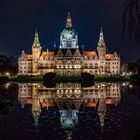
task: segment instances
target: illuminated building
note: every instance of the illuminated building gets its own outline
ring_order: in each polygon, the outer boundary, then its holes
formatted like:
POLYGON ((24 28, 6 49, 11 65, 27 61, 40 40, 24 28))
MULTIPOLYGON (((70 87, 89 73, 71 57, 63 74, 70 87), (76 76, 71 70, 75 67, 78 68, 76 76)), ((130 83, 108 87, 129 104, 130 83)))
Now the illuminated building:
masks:
POLYGON ((102 29, 101 27, 101 29, 99 37, 99 41, 97 46, 97 50, 85 51, 85 48, 78 45, 78 33, 73 29, 71 15, 70 17, 70 13, 68 13, 68 16, 66 20, 66 26, 65 28, 60 35, 60 44, 58 49, 54 43, 54 51, 49 51, 47 48, 47 51, 43 51, 40 44, 39 39, 38 32, 36 31, 33 44, 32 47, 32 53, 28 54, 23 50, 18 60, 18 69, 19 67, 18 75, 43 75, 50 72, 54 72, 58 75, 63 76, 63 75, 72 76, 72 75, 76 76, 80 76, 82 72, 86 72, 95 75, 119 75, 120 73, 120 58, 116 52, 112 53, 113 54, 108 54, 106 50, 107 50, 106 45, 104 39, 104 35, 102 29))

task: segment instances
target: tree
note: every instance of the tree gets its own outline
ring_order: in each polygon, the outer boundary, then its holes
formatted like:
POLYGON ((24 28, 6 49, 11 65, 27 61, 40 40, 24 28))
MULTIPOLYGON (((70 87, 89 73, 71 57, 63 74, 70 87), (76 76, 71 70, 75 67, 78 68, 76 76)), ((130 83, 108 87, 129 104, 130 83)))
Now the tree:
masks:
POLYGON ((5 72, 8 72, 12 74, 13 75, 17 73, 17 67, 18 69, 17 62, 13 57, 9 57, 2 55, 0 55, 0 73, 5 74, 5 72))
POLYGON ((44 81, 44 85, 47 87, 54 87, 55 85, 54 79, 56 76, 56 74, 52 72, 48 73, 43 76, 44 81))
POLYGON ((122 0, 122 13, 123 29, 123 41, 124 39, 124 38, 127 34, 129 38, 129 40, 134 41, 137 43, 139 43, 140 39, 140 0, 122 0))
POLYGON ((83 73, 81 74, 82 80, 82 86, 86 86, 84 87, 89 86, 95 85, 94 84, 94 80, 95 76, 88 73, 83 73))

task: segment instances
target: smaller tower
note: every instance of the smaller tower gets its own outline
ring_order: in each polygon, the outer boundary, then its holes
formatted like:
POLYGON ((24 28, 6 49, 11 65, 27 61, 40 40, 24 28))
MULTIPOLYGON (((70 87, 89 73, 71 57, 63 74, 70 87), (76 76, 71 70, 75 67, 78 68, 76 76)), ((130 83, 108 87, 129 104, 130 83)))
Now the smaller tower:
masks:
POLYGON ((54 49, 56 49, 56 43, 54 41, 54 49))
POLYGON ((98 52, 98 56, 100 60, 105 60, 106 49, 106 45, 104 39, 104 35, 102 30, 102 26, 101 29, 99 39, 97 50, 98 52))
POLYGON ((39 38, 37 30, 36 29, 34 40, 32 47, 32 71, 33 75, 37 75, 37 62, 40 56, 41 52, 41 46, 39 40, 39 38))
POLYGON ((34 120, 35 126, 38 126, 38 123, 41 111, 41 107, 38 95, 37 89, 37 85, 35 84, 36 85, 32 85, 32 113, 34 120))
POLYGON ((25 54, 25 51, 23 49, 21 55, 22 56, 26 55, 25 54))
POLYGON ((39 38, 37 30, 36 29, 34 40, 32 47, 32 52, 33 58, 32 56, 33 60, 37 60, 39 57, 41 52, 41 48, 39 40, 39 38))
POLYGON ((107 113, 106 106, 106 99, 104 98, 100 98, 99 100, 98 113, 99 118, 100 122, 101 130, 103 132, 104 125, 105 121, 106 111, 107 113))

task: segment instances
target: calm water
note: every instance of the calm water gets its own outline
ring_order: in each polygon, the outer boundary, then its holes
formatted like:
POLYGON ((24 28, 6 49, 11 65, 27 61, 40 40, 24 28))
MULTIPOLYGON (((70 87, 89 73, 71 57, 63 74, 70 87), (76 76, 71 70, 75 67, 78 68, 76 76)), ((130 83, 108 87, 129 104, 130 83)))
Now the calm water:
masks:
POLYGON ((91 87, 83 87, 78 83, 56 84, 56 87, 52 88, 45 86, 41 83, 16 83, 8 83, 0 87, 0 140, 56 140, 136 140, 140 140, 140 89, 138 85, 132 85, 128 83, 96 83, 91 87))

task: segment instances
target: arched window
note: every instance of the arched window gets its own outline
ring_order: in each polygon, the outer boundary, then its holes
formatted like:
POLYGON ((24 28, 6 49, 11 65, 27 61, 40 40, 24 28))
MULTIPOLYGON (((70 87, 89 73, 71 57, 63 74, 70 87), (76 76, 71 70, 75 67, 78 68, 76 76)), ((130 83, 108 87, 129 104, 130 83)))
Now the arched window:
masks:
POLYGON ((98 72, 99 71, 95 70, 95 74, 98 74, 98 72))
POLYGON ((68 76, 71 76, 71 72, 69 70, 67 73, 68 76))
POLYGON ((91 62, 90 64, 90 68, 93 68, 93 64, 91 62))
POLYGON ((69 60, 67 63, 66 61, 65 67, 66 69, 70 68, 71 69, 72 68, 72 64, 69 60))
POLYGON ((63 64, 60 60, 56 65, 56 68, 59 69, 61 69, 59 68, 63 69, 63 64))
POLYGON ((88 68, 88 64, 86 62, 84 66, 86 68, 88 68))
POLYGON ((75 61, 74 68, 76 69, 80 69, 81 68, 81 64, 78 60, 76 63, 75 61))
POLYGON ((98 69, 98 65, 99 64, 95 63, 95 68, 98 69))
POLYGON ((90 74, 93 74, 93 71, 90 71, 90 74))

